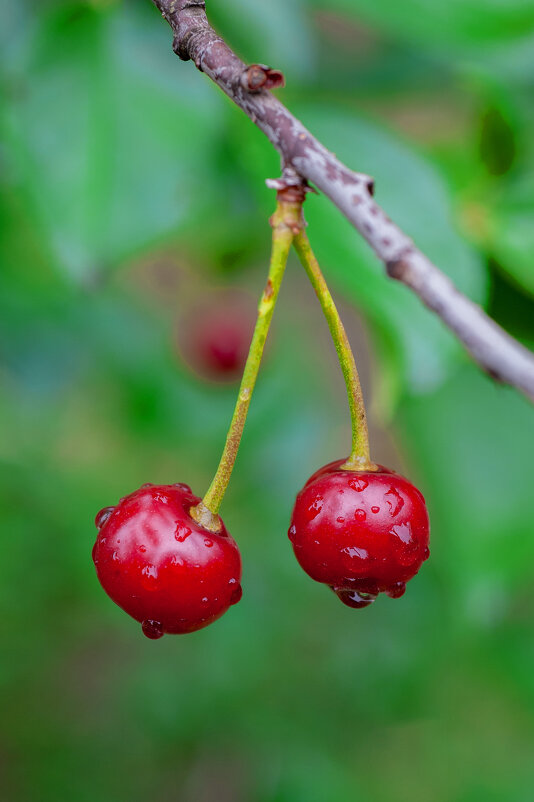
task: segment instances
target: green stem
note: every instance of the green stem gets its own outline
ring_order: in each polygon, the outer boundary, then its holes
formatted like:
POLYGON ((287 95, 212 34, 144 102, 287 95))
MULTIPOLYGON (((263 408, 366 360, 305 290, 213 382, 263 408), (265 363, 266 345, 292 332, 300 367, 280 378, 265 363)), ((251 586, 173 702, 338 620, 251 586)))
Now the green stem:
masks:
POLYGON ((258 307, 258 316, 249 351, 233 416, 229 429, 225 445, 217 471, 209 488, 201 503, 191 510, 191 514, 200 524, 213 531, 220 530, 219 510, 230 480, 242 436, 268 333, 294 235, 301 229, 302 223, 301 203, 287 201, 279 198, 276 211, 271 219, 273 230, 271 258, 267 282, 258 307))
POLYGON ((351 417, 352 431, 352 447, 350 456, 342 467, 347 470, 376 470, 376 465, 370 461, 368 430, 364 402, 358 373, 354 357, 342 322, 323 275, 304 229, 293 239, 296 250, 319 300, 333 339, 339 359, 346 385, 351 417))

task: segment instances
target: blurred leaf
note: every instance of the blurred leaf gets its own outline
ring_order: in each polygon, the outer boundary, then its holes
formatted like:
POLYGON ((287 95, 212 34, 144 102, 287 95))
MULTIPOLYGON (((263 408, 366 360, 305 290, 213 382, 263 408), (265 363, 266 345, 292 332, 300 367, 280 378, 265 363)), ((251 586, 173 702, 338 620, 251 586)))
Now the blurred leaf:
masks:
POLYGON ((204 165, 217 133, 216 97, 202 87, 202 77, 187 69, 173 87, 166 78, 168 70, 177 68, 167 33, 147 4, 145 8, 137 4, 101 13, 81 8, 54 12, 42 22, 38 46, 29 57, 24 85, 12 99, 9 117, 10 144, 16 178, 30 199, 35 217, 45 230, 64 269, 77 278, 87 278, 91 273, 119 260, 174 230, 196 215, 189 202, 195 187, 205 179, 204 165))
POLYGON ((534 177, 527 173, 514 182, 503 186, 494 204, 490 209, 491 219, 491 227, 487 246, 501 267, 526 291, 534 296, 534 177))
POLYGON ((527 511, 531 504, 531 443, 534 430, 534 410, 527 400, 518 395, 514 390, 497 386, 470 365, 452 377, 439 393, 421 399, 407 398, 401 408, 400 419, 403 425, 405 446, 417 466, 417 483, 429 498, 431 519, 437 523, 432 532, 434 566, 448 575, 447 581, 452 586, 450 603, 456 608, 465 605, 472 618, 489 624, 507 614, 514 590, 521 586, 531 587, 534 557, 534 534, 527 511))
MULTIPOLYGON (((534 33, 534 6, 524 0, 451 0, 446 4, 430 0, 383 0, 379 3, 368 0, 333 0, 328 6, 360 17, 364 20, 379 26, 388 32, 418 42, 424 46, 460 46, 467 47, 489 43, 498 44, 508 41, 525 39, 534 33)), ((310 0, 315 7, 325 8, 324 0, 310 0)))
POLYGON ((480 138, 480 152, 482 161, 491 175, 502 175, 510 169, 516 156, 515 133, 513 127, 498 108, 491 108, 483 115, 480 138))

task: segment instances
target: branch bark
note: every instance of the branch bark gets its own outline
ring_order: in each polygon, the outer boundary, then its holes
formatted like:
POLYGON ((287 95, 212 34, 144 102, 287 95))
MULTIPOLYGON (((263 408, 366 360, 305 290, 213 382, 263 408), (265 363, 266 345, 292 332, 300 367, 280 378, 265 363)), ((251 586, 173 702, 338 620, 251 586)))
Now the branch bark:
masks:
POLYGON ((207 20, 204 0, 152 0, 173 30, 173 49, 182 60, 192 60, 200 71, 205 72, 258 127, 280 153, 284 170, 294 170, 300 178, 314 185, 330 199, 361 234, 384 264, 390 277, 401 282, 414 291, 425 305, 435 312, 459 339, 482 368, 498 381, 513 385, 534 401, 534 355, 496 324, 481 308, 459 292, 446 275, 440 271, 390 219, 373 198, 374 182, 368 175, 350 170, 322 145, 284 105, 267 90, 283 84, 282 74, 262 65, 245 65, 216 33, 207 20))

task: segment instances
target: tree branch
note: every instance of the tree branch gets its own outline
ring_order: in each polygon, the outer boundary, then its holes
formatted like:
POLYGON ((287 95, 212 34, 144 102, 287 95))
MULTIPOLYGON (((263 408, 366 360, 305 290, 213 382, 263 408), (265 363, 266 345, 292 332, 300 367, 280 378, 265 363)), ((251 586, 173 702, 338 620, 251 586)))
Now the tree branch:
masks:
POLYGON ((459 292, 445 274, 440 271, 389 218, 373 199, 374 181, 369 176, 351 171, 320 143, 268 90, 283 85, 283 75, 262 65, 246 66, 208 24, 204 0, 152 0, 174 31, 173 49, 182 60, 193 60, 198 69, 206 73, 265 134, 281 156, 284 169, 291 168, 304 180, 312 183, 328 197, 361 234, 385 265, 389 275, 412 289, 425 305, 435 312, 461 341, 476 361, 496 380, 513 385, 534 400, 534 355, 490 319, 481 308, 459 292))

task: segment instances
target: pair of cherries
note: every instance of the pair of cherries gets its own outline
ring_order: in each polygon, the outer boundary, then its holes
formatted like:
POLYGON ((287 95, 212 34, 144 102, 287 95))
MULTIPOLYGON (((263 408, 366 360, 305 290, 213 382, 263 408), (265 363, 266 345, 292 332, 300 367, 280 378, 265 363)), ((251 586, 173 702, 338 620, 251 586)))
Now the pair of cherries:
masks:
MULTIPOLYGON (((153 640, 165 634, 181 634, 201 629, 216 620, 241 599, 241 558, 237 545, 220 520, 220 530, 214 533, 197 522, 190 512, 201 502, 186 484, 156 485, 148 484, 121 500, 117 506, 103 509, 96 517, 98 535, 93 551, 93 558, 100 583, 113 601, 141 624, 144 634, 153 640)), ((412 578, 429 555, 429 521, 424 499, 419 490, 405 478, 381 466, 375 471, 350 471, 342 468, 344 459, 323 467, 310 478, 297 497, 288 531, 298 563, 312 579, 330 586, 344 604, 354 608, 367 607, 382 591, 394 599, 403 595, 407 581, 412 578)))

